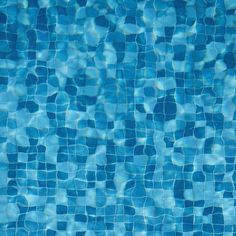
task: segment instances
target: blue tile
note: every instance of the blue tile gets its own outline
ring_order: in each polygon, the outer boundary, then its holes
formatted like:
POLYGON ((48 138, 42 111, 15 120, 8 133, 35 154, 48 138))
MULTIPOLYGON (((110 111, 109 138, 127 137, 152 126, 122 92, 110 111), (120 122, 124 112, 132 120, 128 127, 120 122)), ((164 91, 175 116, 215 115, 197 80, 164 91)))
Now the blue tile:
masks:
POLYGON ((235 121, 236 117, 235 72, 236 67, 235 50, 235 19, 236 5, 233 0, 174 0, 168 1, 118 0, 32 0, 28 1, 0 0, 0 202, 0 235, 36 235, 40 236, 67 235, 123 235, 127 236, 148 235, 178 236, 183 235, 236 235, 235 193, 236 179, 235 165, 236 149, 235 121))

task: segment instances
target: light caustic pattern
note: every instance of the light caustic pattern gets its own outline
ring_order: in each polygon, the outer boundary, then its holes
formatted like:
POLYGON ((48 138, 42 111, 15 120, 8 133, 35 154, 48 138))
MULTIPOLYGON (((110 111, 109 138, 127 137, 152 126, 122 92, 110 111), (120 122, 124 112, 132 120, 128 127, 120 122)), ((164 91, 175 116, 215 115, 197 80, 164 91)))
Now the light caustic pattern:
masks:
POLYGON ((41 0, 0 0, 0 235, 77 236, 159 236, 206 236, 217 235, 231 236, 236 235, 236 172, 235 167, 236 145, 235 124, 236 114, 235 78, 236 50, 236 1, 232 0, 41 0))

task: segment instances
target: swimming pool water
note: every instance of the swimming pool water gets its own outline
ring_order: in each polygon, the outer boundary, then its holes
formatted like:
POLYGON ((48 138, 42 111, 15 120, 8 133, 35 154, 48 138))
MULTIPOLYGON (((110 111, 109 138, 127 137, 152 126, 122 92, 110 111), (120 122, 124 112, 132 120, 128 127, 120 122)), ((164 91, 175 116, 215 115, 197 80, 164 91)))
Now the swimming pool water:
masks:
POLYGON ((236 121, 236 66, 236 1, 232 0, 40 0, 0 0, 0 235, 74 236, 182 236, 236 235, 236 121))

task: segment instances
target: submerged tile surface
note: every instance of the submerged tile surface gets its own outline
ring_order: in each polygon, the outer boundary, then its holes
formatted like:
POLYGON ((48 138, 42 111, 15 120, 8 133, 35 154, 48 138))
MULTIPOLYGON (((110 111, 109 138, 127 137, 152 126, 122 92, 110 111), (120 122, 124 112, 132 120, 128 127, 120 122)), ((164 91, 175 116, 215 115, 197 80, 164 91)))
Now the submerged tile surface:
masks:
POLYGON ((235 121, 236 117, 235 74, 236 54, 236 1, 231 0, 74 0, 0 0, 0 235, 26 235, 51 236, 56 235, 85 236, 147 236, 184 236, 236 235, 236 167, 235 163, 236 149, 235 121))

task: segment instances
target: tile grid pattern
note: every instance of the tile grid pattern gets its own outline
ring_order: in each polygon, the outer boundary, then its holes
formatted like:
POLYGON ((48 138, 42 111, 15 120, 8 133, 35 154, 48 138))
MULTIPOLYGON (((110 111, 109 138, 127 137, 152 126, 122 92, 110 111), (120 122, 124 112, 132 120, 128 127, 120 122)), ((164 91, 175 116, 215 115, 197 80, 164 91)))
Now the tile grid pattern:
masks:
POLYGON ((77 235, 171 236, 190 235, 198 236, 223 235, 236 235, 235 189, 236 185, 235 159, 236 149, 235 121, 236 117, 235 74, 236 2, 232 0, 105 0, 0 0, 0 205, 0 235, 77 235))

